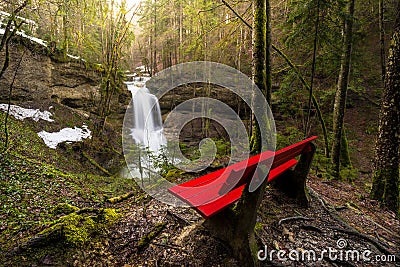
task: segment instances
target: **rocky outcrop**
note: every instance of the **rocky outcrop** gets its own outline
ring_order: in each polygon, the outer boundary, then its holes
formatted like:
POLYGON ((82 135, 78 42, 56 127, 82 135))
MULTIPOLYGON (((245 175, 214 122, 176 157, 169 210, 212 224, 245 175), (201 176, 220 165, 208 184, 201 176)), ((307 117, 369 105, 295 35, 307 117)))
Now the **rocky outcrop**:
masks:
MULTIPOLYGON (((21 102, 41 100, 52 100, 70 107, 83 109, 92 112, 96 112, 100 97, 100 73, 91 69, 86 67, 86 64, 82 60, 70 58, 70 61, 60 60, 60 56, 46 47, 32 42, 25 38, 15 37, 10 44, 10 65, 4 75, 0 80, 0 102, 5 103, 8 98, 10 85, 15 75, 15 81, 13 87, 12 98, 12 102, 21 102), (21 65, 17 68, 19 62, 22 56, 21 65)), ((250 117, 250 111, 246 103, 236 95, 226 88, 217 86, 197 83, 180 86, 170 91, 159 100, 163 114, 167 113, 179 104, 191 99, 198 97, 208 97, 216 99, 228 105, 243 118, 250 117)), ((113 112, 122 116, 125 112, 132 95, 126 90, 115 95, 110 105, 113 112)), ((1 67, 5 56, 4 49, 0 53, 0 67, 1 67)))
POLYGON ((64 63, 52 62, 51 81, 50 86, 51 98, 56 99, 63 104, 75 108, 81 108, 90 109, 95 107, 100 97, 99 92, 100 77, 97 73, 86 69, 83 64, 72 62, 64 63))
MULTIPOLYGON (((15 76, 12 93, 11 97, 13 101, 30 101, 51 99, 74 108, 83 108, 90 111, 95 109, 99 99, 99 92, 100 76, 97 72, 87 69, 84 63, 78 60, 74 60, 70 62, 61 62, 53 57, 49 56, 50 52, 43 48, 29 46, 17 39, 10 44, 10 65, 4 75, 0 80, 0 101, 3 102, 8 98, 10 86, 15 76), (19 62, 22 58, 21 64, 18 66, 19 62)), ((0 54, 1 59, 5 59, 5 54, 3 50, 0 54)), ((2 67, 3 60, 0 61, 2 67)))
MULTIPOLYGON (((9 89, 15 75, 15 77, 12 94, 12 99, 19 101, 26 101, 40 99, 49 99, 51 95, 50 85, 51 83, 51 70, 52 68, 51 59, 47 56, 40 53, 36 53, 31 51, 20 44, 12 43, 10 46, 10 64, 0 81, 0 99, 3 101, 8 98, 9 89), (19 61, 22 59, 20 66, 17 68, 19 61)), ((0 59, 1 66, 2 68, 5 56, 4 48, 0 55, 0 59)))
POLYGON ((205 84, 197 83, 192 84, 183 85, 173 89, 159 99, 160 107, 163 113, 164 114, 170 111, 180 104, 188 100, 199 97, 207 97, 218 100, 232 108, 240 117, 245 118, 250 115, 250 111, 248 105, 237 95, 230 90, 226 88, 219 86, 213 85, 209 86, 205 84))

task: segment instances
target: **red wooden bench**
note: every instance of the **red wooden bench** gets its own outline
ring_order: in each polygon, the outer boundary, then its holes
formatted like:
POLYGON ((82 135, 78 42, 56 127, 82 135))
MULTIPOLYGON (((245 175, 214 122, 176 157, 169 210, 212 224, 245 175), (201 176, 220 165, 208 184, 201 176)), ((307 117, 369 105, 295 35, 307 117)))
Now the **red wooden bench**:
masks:
POLYGON ((191 206, 205 218, 209 218, 240 199, 243 190, 255 175, 253 179, 258 179, 259 176, 265 177, 265 173, 258 173, 254 174, 257 168, 258 172, 262 169, 256 166, 270 165, 272 160, 273 161, 267 177, 269 183, 296 165, 291 179, 285 181, 283 187, 289 187, 289 191, 295 191, 292 195, 296 197, 301 201, 307 201, 305 190, 305 182, 311 163, 315 148, 312 142, 318 137, 314 136, 309 138, 275 152, 271 151, 266 151, 251 157, 248 159, 229 166, 173 187, 169 188, 169 192, 176 196, 191 206), (295 158, 301 154, 299 161, 295 158))

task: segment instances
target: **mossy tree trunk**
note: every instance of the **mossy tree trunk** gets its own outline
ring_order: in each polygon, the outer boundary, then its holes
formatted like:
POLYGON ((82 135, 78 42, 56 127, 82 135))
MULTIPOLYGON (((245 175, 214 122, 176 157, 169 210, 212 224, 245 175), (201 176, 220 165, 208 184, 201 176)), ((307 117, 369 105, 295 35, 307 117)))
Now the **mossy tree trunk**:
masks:
POLYGON ((373 181, 373 185, 371 197, 380 201, 391 210, 395 212, 399 217, 399 190, 400 182, 399 171, 400 157, 399 153, 400 139, 400 56, 400 3, 397 9, 397 15, 394 32, 391 40, 385 78, 385 85, 381 107, 378 135, 376 145, 376 154, 374 162, 373 181))
MULTIPOLYGON (((101 20, 104 24, 101 34, 101 50, 100 61, 104 69, 100 90, 100 102, 98 106, 98 113, 101 121, 97 125, 95 134, 100 135, 105 125, 106 120, 111 108, 111 100, 121 87, 122 83, 122 74, 121 65, 123 57, 123 50, 131 43, 133 36, 130 27, 133 17, 132 15, 128 20, 125 10, 121 7, 117 10, 111 5, 109 14, 102 14, 101 20)), ((105 6, 100 9, 106 9, 109 7, 105 6)))
MULTIPOLYGON (((351 62, 353 31, 353 21, 355 5, 355 0, 350 0, 348 7, 348 14, 345 19, 342 57, 341 62, 341 67, 339 75, 336 94, 335 98, 333 120, 333 132, 334 136, 332 148, 332 153, 333 173, 335 178, 339 180, 340 172, 340 158, 342 153, 348 153, 348 149, 342 150, 342 140, 344 133, 343 129, 347 91, 349 79, 351 62)), ((345 157, 349 157, 347 154, 345 157)))
POLYGON ((271 18, 271 10, 270 1, 268 0, 266 2, 266 30, 265 59, 265 63, 266 81, 265 86, 266 86, 264 94, 269 105, 270 103, 271 105, 272 89, 272 69, 271 64, 272 57, 271 59, 272 47, 272 39, 271 18))
MULTIPOLYGON (((239 261, 242 266, 254 266, 259 264, 257 257, 257 244, 254 231, 257 217, 257 211, 263 198, 266 187, 267 179, 253 192, 249 192, 249 183, 244 189, 241 198, 236 206, 235 211, 229 208, 206 222, 206 226, 216 235, 228 242, 232 249, 235 256, 239 261)), ((271 42, 270 21, 270 7, 269 0, 253 0, 254 21, 253 30, 253 72, 254 82, 264 94, 268 101, 270 99, 271 86, 270 55, 271 42)), ((261 149, 261 138, 259 129, 257 123, 254 123, 254 128, 251 143, 251 150, 258 153, 261 149)))
POLYGON ((384 2, 383 0, 379 0, 379 26, 380 40, 380 44, 381 64, 381 72, 382 80, 384 83, 385 79, 386 63, 385 42, 385 38, 384 19, 384 2))
POLYGON ((343 132, 341 140, 341 150, 340 163, 342 167, 352 167, 348 144, 347 136, 344 126, 343 128, 343 132))
MULTIPOLYGON (((270 26, 266 27, 267 23, 266 0, 253 0, 253 14, 254 18, 252 35, 253 33, 253 79, 258 88, 263 92, 264 96, 266 96, 268 91, 266 87, 266 52, 267 48, 266 41, 266 29, 270 26)), ((253 128, 252 135, 250 139, 250 150, 255 153, 260 152, 261 148, 261 136, 259 126, 255 120, 255 116, 253 116, 253 128)))

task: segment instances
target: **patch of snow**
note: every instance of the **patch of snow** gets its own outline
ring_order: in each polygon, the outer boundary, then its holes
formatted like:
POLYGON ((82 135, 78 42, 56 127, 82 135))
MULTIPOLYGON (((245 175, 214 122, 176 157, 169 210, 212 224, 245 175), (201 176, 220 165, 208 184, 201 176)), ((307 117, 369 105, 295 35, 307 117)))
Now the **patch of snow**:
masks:
POLYGON ((71 58, 76 60, 80 60, 84 62, 86 61, 79 56, 76 56, 69 54, 66 55, 71 58))
MULTIPOLYGON (((18 31, 17 30, 16 35, 26 38, 43 46, 47 47, 47 42, 41 39, 31 36, 27 35, 24 31, 18 31)), ((5 31, 5 29, 0 28, 0 35, 4 35, 5 31)))
MULTIPOLYGON (((42 112, 38 109, 31 109, 23 108, 19 106, 15 105, 10 105, 10 110, 9 114, 15 117, 16 119, 23 120, 26 118, 31 118, 35 121, 37 122, 41 119, 46 121, 53 122, 54 120, 50 118, 53 114, 48 111, 44 111, 42 112)), ((0 110, 7 112, 8 108, 8 104, 0 104, 0 110)))
POLYGON ((43 46, 47 47, 47 42, 41 39, 25 34, 25 32, 17 31, 16 34, 22 37, 26 38, 43 46))
POLYGON ((68 142, 76 142, 81 141, 88 138, 91 139, 91 132, 87 126, 83 124, 82 128, 77 127, 71 128, 65 128, 57 132, 50 133, 45 131, 38 132, 38 136, 41 137, 47 146, 53 149, 57 149, 56 148, 59 143, 67 141, 68 142))
MULTIPOLYGON (((36 22, 32 20, 22 17, 18 16, 16 16, 16 18, 21 20, 28 24, 36 25, 36 22)), ((0 17, 3 17, 8 18, 12 16, 12 14, 2 11, 0 11, 0 17)))
POLYGON ((135 70, 140 72, 141 73, 146 73, 147 71, 147 70, 146 66, 142 65, 143 66, 139 66, 135 68, 135 70))
MULTIPOLYGON (((47 47, 47 42, 39 38, 34 37, 26 34, 23 30, 16 32, 16 35, 26 38, 43 46, 47 47)), ((4 35, 5 31, 5 29, 1 28, 0 29, 0 35, 4 35)))
MULTIPOLYGON (((25 31, 21 30, 16 32, 16 35, 26 38, 41 45, 45 47, 47 47, 47 42, 39 38, 34 37, 26 34, 25 31)), ((75 56, 70 54, 67 54, 67 56, 73 59, 80 60, 81 60, 84 62, 86 61, 79 56, 75 56)), ((1 28, 0 29, 0 35, 4 35, 5 31, 5 29, 1 28)))
POLYGON ((75 56, 70 54, 67 54, 67 56, 73 59, 79 60, 81 58, 79 56, 75 56))

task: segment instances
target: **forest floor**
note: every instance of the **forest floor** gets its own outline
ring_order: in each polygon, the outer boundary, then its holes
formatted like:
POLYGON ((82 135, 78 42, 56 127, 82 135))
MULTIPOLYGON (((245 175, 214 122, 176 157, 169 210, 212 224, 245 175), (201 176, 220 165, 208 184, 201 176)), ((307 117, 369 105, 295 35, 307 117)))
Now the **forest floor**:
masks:
MULTIPOLYGON (((14 151, 9 153, 0 160, 0 203, 0 266, 214 266, 239 266, 228 247, 209 233, 202 225, 203 219, 190 208, 177 208, 163 204, 147 195, 132 180, 117 176, 108 177, 97 174, 72 174, 50 157, 43 161, 33 158, 32 152, 14 151), (112 205, 107 199, 130 192, 130 198, 112 205)), ((333 181, 313 170, 307 183, 310 191, 310 208, 304 209, 272 188, 268 189, 259 212, 256 230, 260 250, 286 250, 286 260, 280 259, 276 254, 260 263, 266 266, 400 266, 400 222, 393 213, 381 207, 379 203, 368 198, 370 187, 370 177, 374 130, 370 129, 368 110, 353 110, 347 118, 349 140, 353 152, 354 164, 359 171, 356 179, 352 181, 333 181), (316 260, 306 258, 310 251, 315 251, 316 260), (289 251, 294 258, 299 255, 299 260, 288 260, 289 251), (371 261, 362 261, 363 252, 371 261), (323 250, 332 251, 332 255, 327 255, 323 250), (306 257, 305 261, 300 258, 303 252, 306 257)), ((26 135, 27 147, 34 136, 26 135)), ((23 127, 20 122, 14 120, 17 129, 23 127)), ((49 150, 44 147, 37 147, 34 151, 49 150)), ((188 180, 194 175, 185 175, 188 180)), ((376 112, 369 113, 376 117, 376 112)), ((68 156, 65 151, 61 155, 68 156)))

